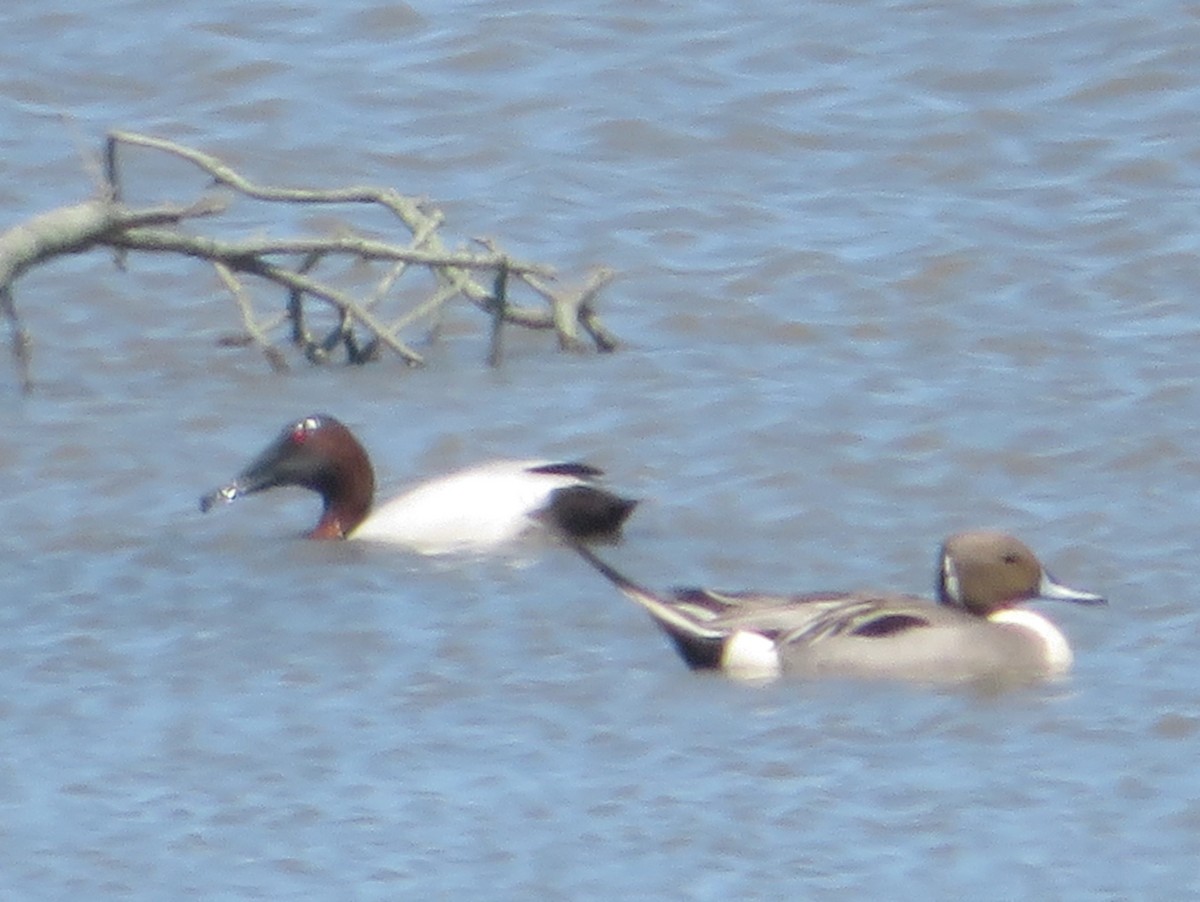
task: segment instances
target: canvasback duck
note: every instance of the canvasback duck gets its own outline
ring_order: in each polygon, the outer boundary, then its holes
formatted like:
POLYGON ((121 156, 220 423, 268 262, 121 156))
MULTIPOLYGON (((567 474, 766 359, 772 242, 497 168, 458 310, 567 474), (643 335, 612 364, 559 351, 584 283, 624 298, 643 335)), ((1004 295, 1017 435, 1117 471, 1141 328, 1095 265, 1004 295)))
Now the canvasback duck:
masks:
POLYGON ((823 593, 783 595, 687 588, 660 595, 635 583, 581 546, 575 550, 628 597, 643 607, 672 641, 691 669, 718 669, 733 677, 764 680, 792 674, 915 680, 919 682, 1024 682, 1065 674, 1074 660, 1067 639, 1047 618, 1016 605, 1031 599, 1054 599, 1086 604, 1105 604, 1103 597, 1061 586, 1048 575, 1032 551, 1015 537, 1000 532, 974 531, 950 536, 941 547, 938 574, 937 605, 921 597, 883 593, 823 593))
POLYGON ((285 427, 277 438, 232 481, 200 499, 201 510, 254 493, 281 486, 298 486, 317 492, 323 500, 323 515, 308 537, 318 539, 352 538, 397 544, 424 554, 490 551, 542 526, 576 542, 614 536, 637 504, 596 486, 602 471, 585 463, 542 460, 499 460, 460 470, 418 484, 371 511, 376 480, 368 455, 351 431, 334 417, 320 414, 303 417, 285 427))

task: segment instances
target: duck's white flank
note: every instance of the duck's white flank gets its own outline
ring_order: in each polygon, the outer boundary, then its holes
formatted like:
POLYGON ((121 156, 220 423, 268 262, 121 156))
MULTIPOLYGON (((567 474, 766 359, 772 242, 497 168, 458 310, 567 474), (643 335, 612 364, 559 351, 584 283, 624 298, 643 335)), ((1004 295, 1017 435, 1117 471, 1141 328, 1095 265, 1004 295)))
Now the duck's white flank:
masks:
POLYGON ((744 630, 740 630, 733 633, 727 640, 722 650, 721 670, 731 677, 746 680, 769 680, 778 678, 781 674, 781 663, 778 648, 775 642, 761 634, 744 630))
POLYGON ((486 549, 512 541, 536 525, 531 517, 548 503, 554 490, 580 483, 574 476, 529 472, 533 468, 551 463, 544 460, 507 460, 487 463, 424 482, 376 508, 351 535, 352 539, 403 544, 425 554, 437 554, 464 548, 486 549))
POLYGON ((1044 647, 1047 672, 1053 675, 1060 675, 1069 671, 1073 663, 1073 653, 1064 635, 1051 621, 1035 612, 1024 608, 1008 608, 995 611, 988 616, 988 621, 994 624, 1016 627, 1031 633, 1041 641, 1044 647))

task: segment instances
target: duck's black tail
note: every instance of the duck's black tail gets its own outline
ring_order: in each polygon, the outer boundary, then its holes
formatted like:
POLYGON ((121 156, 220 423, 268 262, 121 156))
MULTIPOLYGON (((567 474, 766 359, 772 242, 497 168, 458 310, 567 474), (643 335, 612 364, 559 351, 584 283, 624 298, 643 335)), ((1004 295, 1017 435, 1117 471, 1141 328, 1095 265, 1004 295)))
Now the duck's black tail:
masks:
POLYGON ((551 495, 550 501, 542 513, 543 519, 565 537, 576 542, 618 537, 622 526, 639 502, 590 485, 580 484, 556 489, 551 495))
POLYGON ((648 612, 659 627, 672 641, 680 655, 692 670, 718 669, 727 635, 724 631, 711 629, 685 609, 630 579, 600 558, 581 542, 573 541, 569 545, 589 564, 618 588, 621 592, 648 612))
POLYGON ((570 546, 589 564, 624 593, 633 597, 641 603, 642 597, 654 595, 649 590, 630 579, 596 555, 592 550, 579 542, 568 542, 570 546))

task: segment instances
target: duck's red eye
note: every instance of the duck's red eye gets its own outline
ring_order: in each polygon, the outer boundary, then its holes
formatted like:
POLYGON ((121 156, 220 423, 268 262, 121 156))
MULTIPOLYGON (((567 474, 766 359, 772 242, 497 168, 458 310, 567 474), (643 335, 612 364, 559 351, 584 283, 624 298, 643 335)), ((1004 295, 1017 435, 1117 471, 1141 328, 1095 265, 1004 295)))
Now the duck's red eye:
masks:
POLYGON ((291 435, 291 439, 294 444, 302 444, 316 431, 320 424, 316 418, 311 417, 300 421, 294 427, 291 435))

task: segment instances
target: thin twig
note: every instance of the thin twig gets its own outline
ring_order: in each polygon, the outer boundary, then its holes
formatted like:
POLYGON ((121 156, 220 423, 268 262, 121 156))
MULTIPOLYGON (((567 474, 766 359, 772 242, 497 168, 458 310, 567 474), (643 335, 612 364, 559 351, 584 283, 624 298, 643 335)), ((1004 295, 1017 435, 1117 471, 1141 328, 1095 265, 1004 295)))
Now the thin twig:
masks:
POLYGON ((460 294, 459 290, 451 284, 442 287, 423 302, 389 324, 388 328, 389 334, 396 334, 402 329, 427 316, 431 316, 445 306, 448 301, 460 294))
POLYGON ((566 294, 555 291, 532 275, 522 275, 522 280, 550 302, 554 326, 563 350, 582 350, 584 346, 577 336, 576 324, 581 325, 593 340, 599 350, 606 352, 614 351, 619 345, 617 339, 605 329, 594 312, 593 303, 600 290, 615 278, 615 272, 608 268, 601 268, 595 272, 586 284, 574 294, 566 294))
POLYGON ((492 304, 493 310, 491 334, 487 362, 490 368, 498 368, 502 361, 502 333, 507 305, 507 289, 509 274, 507 263, 502 263, 496 274, 492 304))
POLYGON ((243 285, 228 266, 218 261, 212 263, 220 279, 233 296, 241 312, 246 330, 254 342, 260 347, 274 372, 284 372, 288 370, 286 361, 281 353, 269 341, 256 322, 252 305, 243 285))
POLYGON ((29 394, 32 389, 30 364, 31 350, 31 339, 18 315, 10 286, 0 286, 0 306, 9 324, 11 351, 23 394, 29 394))
POLYGON ((424 358, 398 339, 388 333, 370 312, 364 309, 345 293, 279 266, 253 261, 246 261, 243 267, 234 267, 256 274, 291 290, 298 290, 306 294, 326 300, 364 325, 386 345, 411 365, 423 365, 424 358))

